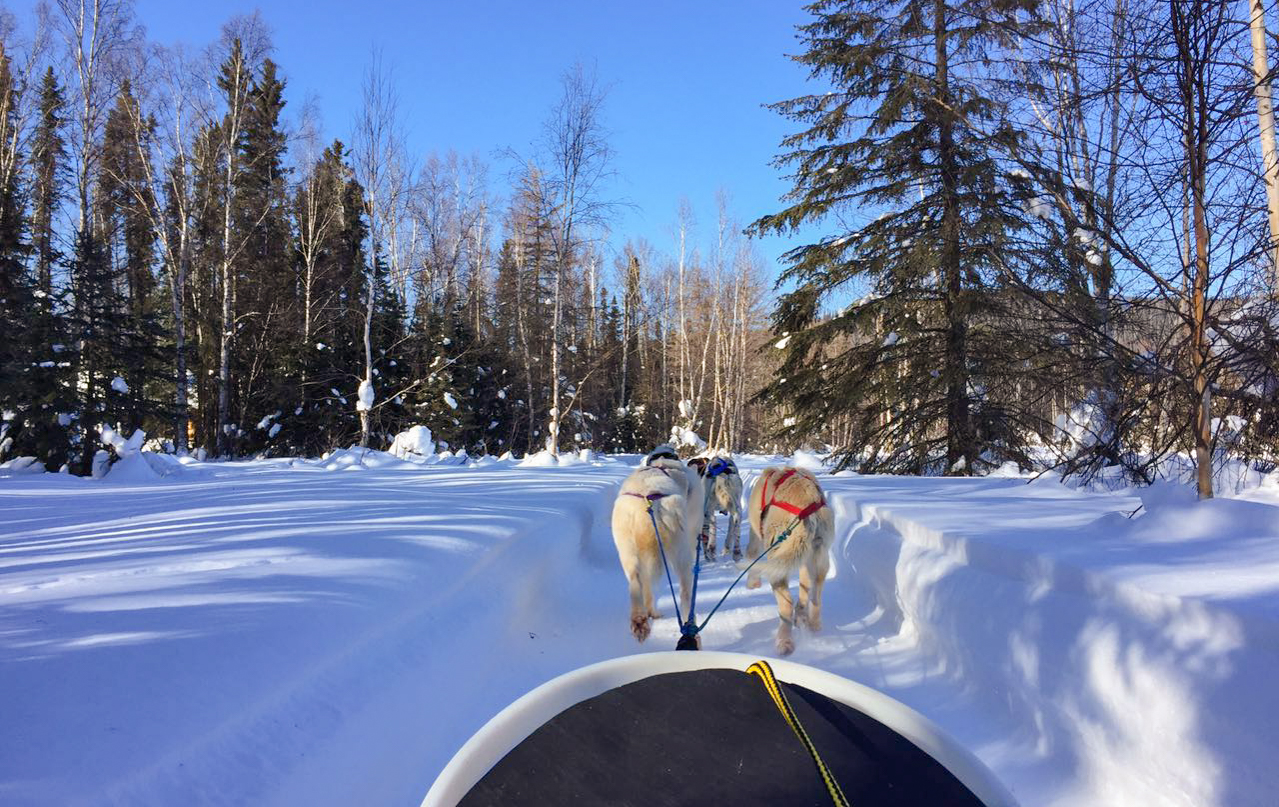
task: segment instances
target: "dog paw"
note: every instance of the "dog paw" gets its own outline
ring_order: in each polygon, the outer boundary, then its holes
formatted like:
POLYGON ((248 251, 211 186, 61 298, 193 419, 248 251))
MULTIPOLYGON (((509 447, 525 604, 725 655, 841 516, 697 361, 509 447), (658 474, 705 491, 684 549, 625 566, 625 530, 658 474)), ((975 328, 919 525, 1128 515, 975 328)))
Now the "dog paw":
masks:
POLYGON ((820 632, 822 629, 822 622, 820 616, 813 613, 809 613, 806 622, 809 629, 814 632, 820 632))
POLYGON ((638 642, 644 642, 649 635, 650 631, 650 623, 647 615, 642 615, 638 616, 633 616, 631 620, 631 629, 638 642))
POLYGON ((743 554, 739 548, 734 548, 732 555, 734 561, 739 561, 743 559, 743 554))
POLYGON ((785 637, 778 637, 776 644, 777 651, 780 656, 787 656, 793 653, 795 648, 795 644, 792 637, 789 636, 785 637))
POLYGON ((758 577, 752 575, 747 577, 747 589, 758 589, 761 585, 762 580, 758 577))

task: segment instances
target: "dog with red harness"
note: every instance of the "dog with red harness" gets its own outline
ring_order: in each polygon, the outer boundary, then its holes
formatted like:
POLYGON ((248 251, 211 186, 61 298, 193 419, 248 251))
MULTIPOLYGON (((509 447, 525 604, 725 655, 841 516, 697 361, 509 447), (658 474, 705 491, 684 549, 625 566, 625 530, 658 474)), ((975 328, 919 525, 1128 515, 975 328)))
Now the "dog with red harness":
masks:
POLYGON ((829 552, 834 535, 833 513, 815 476, 809 472, 795 467, 770 467, 764 470, 753 486, 748 501, 748 509, 751 534, 747 549, 747 558, 752 561, 767 553, 752 569, 747 580, 748 588, 759 588, 762 578, 769 579, 777 601, 780 621, 775 646, 782 656, 794 651, 793 624, 800 622, 817 632, 821 627, 821 597, 823 584, 829 569, 829 552), (789 587, 789 578, 797 569, 799 577, 798 603, 793 602, 789 587))

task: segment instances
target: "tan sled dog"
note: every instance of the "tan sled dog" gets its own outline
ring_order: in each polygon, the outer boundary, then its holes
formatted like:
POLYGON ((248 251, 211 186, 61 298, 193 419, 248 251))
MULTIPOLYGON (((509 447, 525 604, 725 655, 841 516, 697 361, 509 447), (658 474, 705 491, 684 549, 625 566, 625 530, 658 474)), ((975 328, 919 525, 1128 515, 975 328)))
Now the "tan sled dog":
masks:
POLYGON ((695 472, 676 460, 659 458, 633 472, 623 483, 612 512, 612 532, 621 565, 628 582, 631 606, 630 615, 631 629, 638 641, 643 642, 650 633, 650 619, 661 617, 654 607, 654 586, 666 586, 661 554, 648 508, 652 506, 672 577, 678 579, 680 614, 687 615, 690 602, 695 545, 702 518, 702 482, 695 472))
POLYGON ((833 514, 815 477, 807 471, 791 467, 770 467, 763 472, 752 488, 748 502, 751 535, 747 549, 747 559, 754 560, 776 543, 773 549, 752 570, 748 577, 748 588, 758 588, 762 576, 769 579, 777 601, 780 620, 775 646, 782 656, 794 651, 792 625, 802 619, 814 632, 821 629, 821 592, 829 567, 829 552, 834 534, 833 514), (793 605, 789 587, 789 575, 799 569, 799 601, 793 605))

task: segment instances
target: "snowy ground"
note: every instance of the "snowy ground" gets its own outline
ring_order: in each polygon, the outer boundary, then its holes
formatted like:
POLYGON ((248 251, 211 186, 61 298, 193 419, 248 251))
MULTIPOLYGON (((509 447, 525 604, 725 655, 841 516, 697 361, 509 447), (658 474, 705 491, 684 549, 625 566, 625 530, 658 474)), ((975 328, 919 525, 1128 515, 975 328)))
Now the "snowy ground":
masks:
MULTIPOLYGON (((604 459, 562 467, 421 465, 340 455, 326 462, 289 460, 190 465, 163 479, 86 481, 51 475, 0 478, 0 804, 415 804, 459 744, 512 699, 559 673, 602 659, 675 645, 674 619, 661 620, 642 647, 627 630, 627 596, 607 527, 613 495, 635 458, 604 459)), ((1279 784, 1270 751, 1278 745, 1279 607, 1279 490, 1264 486, 1240 498, 1200 505, 1156 489, 1142 510, 1132 494, 1082 494, 1050 482, 862 477, 823 477, 838 517, 834 576, 827 585, 823 634, 800 633, 795 658, 879 688, 930 716, 986 760, 1026 805, 1268 805, 1279 784)), ((704 633, 704 647, 771 656, 776 613, 771 592, 739 588, 704 633)), ((704 611, 736 574, 727 563, 709 568, 698 593, 704 611)), ((743 460, 748 482, 764 461, 743 460)))

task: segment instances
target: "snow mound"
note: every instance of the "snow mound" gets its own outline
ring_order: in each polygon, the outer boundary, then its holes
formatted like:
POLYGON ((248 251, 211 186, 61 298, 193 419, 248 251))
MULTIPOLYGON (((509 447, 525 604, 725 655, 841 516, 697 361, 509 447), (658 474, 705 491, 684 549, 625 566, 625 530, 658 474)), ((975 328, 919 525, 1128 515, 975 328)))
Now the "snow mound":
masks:
POLYGON ((994 478, 1023 478, 1030 475, 1023 471, 1017 463, 1010 460, 1003 463, 997 468, 990 471, 986 476, 994 478))
POLYGON ((140 483, 153 482, 183 474, 185 469, 177 457, 143 449, 147 434, 141 429, 136 429, 127 440, 115 429, 104 424, 100 429, 102 443, 114 449, 118 460, 111 464, 108 452, 100 451, 95 454, 92 466, 93 479, 106 479, 115 483, 140 483))
POLYGON ((797 467, 817 473, 825 472, 827 467, 823 458, 815 452, 801 449, 795 452, 791 464, 797 467))
POLYGON ((0 476, 26 474, 32 474, 45 473, 46 466, 35 457, 29 456, 24 456, 0 463, 0 476))
MULTIPOLYGON (((136 452, 125 457, 112 464, 107 470, 104 479, 113 483, 146 483, 158 481, 164 477, 148 459, 157 456, 150 452, 136 452)), ((168 470, 162 464, 161 468, 168 470)))
POLYGON ((581 457, 580 453, 576 454, 572 453, 565 453, 558 456, 558 464, 561 466, 577 466, 589 463, 589 460, 585 460, 581 457))
POLYGON ((343 471, 377 469, 391 469, 412 467, 413 463, 399 458, 389 453, 355 446, 333 451, 318 462, 317 467, 332 471, 343 471))
POLYGON ((690 448, 697 452, 704 450, 707 444, 696 432, 691 429, 678 426, 674 426, 671 431, 670 438, 670 442, 677 447, 685 447, 690 448))
POLYGON ((464 449, 459 449, 456 453, 448 450, 441 452, 435 460, 430 464, 437 464, 447 466, 458 466, 465 465, 470 461, 470 457, 464 449))
POLYGON ((435 453, 435 444, 432 433, 429 428, 423 425, 415 425, 395 436, 389 449, 390 454, 401 459, 426 464, 435 453))
POLYGON ((548 450, 543 450, 527 456, 517 464, 521 467, 556 467, 560 465, 560 459, 553 453, 548 450))

